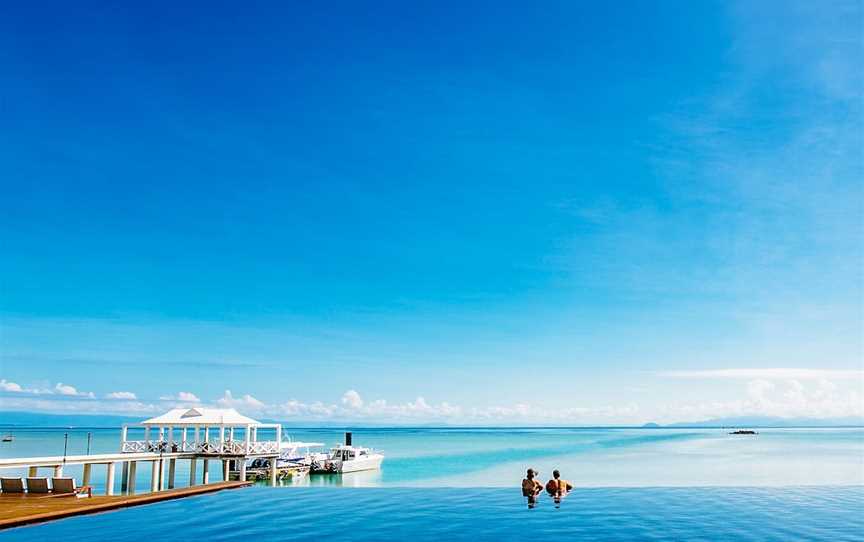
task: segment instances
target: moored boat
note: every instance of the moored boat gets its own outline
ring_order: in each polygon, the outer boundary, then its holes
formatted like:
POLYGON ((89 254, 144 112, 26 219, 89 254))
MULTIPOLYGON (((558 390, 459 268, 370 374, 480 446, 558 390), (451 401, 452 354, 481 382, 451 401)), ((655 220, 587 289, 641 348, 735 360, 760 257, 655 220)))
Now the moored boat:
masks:
POLYGON ((333 447, 323 461, 317 458, 311 463, 312 473, 334 473, 338 474, 379 469, 384 459, 383 454, 377 453, 370 448, 353 446, 351 432, 345 432, 345 444, 333 447))

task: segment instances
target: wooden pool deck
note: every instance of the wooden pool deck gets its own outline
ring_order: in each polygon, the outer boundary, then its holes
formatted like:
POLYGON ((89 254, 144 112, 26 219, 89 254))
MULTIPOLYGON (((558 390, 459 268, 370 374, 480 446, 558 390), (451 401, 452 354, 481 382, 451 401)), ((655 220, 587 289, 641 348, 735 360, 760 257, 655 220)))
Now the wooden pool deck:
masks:
POLYGON ((242 481, 229 481, 136 495, 110 496, 96 496, 88 498, 39 496, 35 495, 0 495, 0 530, 25 525, 50 521, 74 516, 104 512, 127 507, 149 504, 223 490, 250 486, 252 482, 242 481))

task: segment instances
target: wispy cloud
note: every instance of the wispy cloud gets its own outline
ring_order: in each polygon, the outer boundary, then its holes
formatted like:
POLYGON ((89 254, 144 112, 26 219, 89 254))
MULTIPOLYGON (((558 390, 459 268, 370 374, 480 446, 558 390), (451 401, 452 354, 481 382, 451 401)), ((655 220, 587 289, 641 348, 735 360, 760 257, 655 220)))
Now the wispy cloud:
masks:
POLYGON ((737 398, 729 400, 704 401, 687 403, 675 402, 662 406, 658 412, 658 419, 669 421, 696 421, 715 418, 746 416, 765 416, 785 418, 840 418, 864 416, 864 401, 859 388, 842 389, 831 380, 823 379, 801 382, 796 379, 775 380, 755 379, 747 382, 737 398))
POLYGON ((193 393, 186 391, 181 391, 174 395, 170 395, 160 396, 158 400, 165 401, 169 401, 186 402, 197 403, 201 401, 200 398, 193 393))
POLYGON ((660 373, 661 376, 676 378, 701 379, 752 379, 775 380, 811 380, 864 379, 864 370, 813 369, 809 368, 732 368, 728 369, 692 370, 665 371, 660 373))
POLYGON ((124 391, 117 391, 106 394, 105 399, 127 400, 136 400, 137 398, 136 394, 132 392, 124 391))

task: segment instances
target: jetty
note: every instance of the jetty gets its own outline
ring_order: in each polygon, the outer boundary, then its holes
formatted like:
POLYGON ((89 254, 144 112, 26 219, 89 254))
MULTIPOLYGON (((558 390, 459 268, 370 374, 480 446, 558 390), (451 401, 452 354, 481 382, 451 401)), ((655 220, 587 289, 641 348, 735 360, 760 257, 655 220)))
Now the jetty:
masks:
POLYGON ((240 414, 236 410, 194 407, 173 409, 159 416, 134 424, 122 425, 119 452, 95 454, 13 458, 0 459, 0 470, 14 470, 27 473, 26 488, 23 479, 3 477, 3 491, 0 496, 0 527, 58 518, 175 498, 248 485, 246 478, 247 459, 268 458, 270 486, 277 486, 278 474, 277 459, 280 452, 282 436, 281 425, 263 423, 240 414), (54 494, 56 488, 75 481, 63 477, 64 468, 74 465, 82 467, 81 487, 89 488, 94 468, 105 469, 103 496, 93 496, 82 499, 54 494), (142 463, 150 467, 149 492, 136 495, 139 467, 142 463), (188 487, 177 488, 177 461, 189 461, 188 487), (210 474, 213 462, 221 468, 221 481, 211 483, 210 474), (238 482, 229 482, 231 472, 237 472, 238 482), (119 495, 115 494, 120 476, 119 495), (43 519, 25 519, 37 515, 43 519), (49 488, 49 477, 55 487, 49 488))
POLYGON ((80 499, 73 496, 53 498, 35 497, 24 495, 0 495, 0 530, 81 515, 105 512, 123 508, 187 497, 229 489, 244 487, 252 484, 251 482, 229 481, 153 493, 125 496, 96 496, 80 499))

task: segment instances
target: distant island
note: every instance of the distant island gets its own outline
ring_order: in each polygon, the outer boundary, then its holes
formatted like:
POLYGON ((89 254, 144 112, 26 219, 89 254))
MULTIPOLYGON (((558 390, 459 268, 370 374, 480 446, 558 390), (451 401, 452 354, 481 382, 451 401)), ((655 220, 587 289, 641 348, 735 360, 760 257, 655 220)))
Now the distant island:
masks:
POLYGON ((738 417, 718 418, 692 422, 677 422, 663 425, 652 422, 644 424, 642 428, 678 428, 719 427, 860 427, 864 426, 864 417, 812 418, 788 418, 761 416, 744 416, 738 417))

